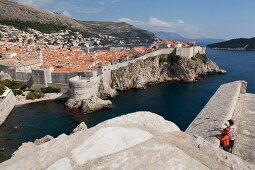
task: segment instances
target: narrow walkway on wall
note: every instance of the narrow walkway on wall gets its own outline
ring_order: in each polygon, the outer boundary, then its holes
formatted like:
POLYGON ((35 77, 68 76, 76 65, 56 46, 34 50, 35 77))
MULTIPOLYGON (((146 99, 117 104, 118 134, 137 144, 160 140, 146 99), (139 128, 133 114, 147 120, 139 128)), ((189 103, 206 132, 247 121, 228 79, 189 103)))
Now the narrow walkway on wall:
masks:
POLYGON ((251 94, 247 93, 245 96, 243 103, 242 114, 241 112, 239 122, 236 122, 238 126, 236 142, 234 150, 234 154, 251 163, 255 164, 255 115, 255 94, 251 94))

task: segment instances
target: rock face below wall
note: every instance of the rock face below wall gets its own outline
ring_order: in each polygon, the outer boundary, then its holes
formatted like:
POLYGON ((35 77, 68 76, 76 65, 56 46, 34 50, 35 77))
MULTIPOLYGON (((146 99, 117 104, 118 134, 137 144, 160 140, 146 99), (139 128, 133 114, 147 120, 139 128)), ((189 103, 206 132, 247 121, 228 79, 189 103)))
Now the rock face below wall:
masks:
POLYGON ((200 169, 223 169, 221 170, 230 169, 254 169, 254 166, 234 155, 226 152, 214 146, 209 142, 197 136, 189 135, 180 131, 178 127, 173 123, 165 120, 160 116, 149 112, 137 112, 112 119, 104 122, 92 128, 76 132, 70 136, 62 135, 45 143, 40 145, 36 145, 32 143, 25 143, 15 152, 13 157, 0 165, 0 170, 21 169, 19 170, 28 169, 97 169, 200 169))
POLYGON ((106 100, 104 99, 109 99, 113 98, 117 95, 117 91, 114 89, 113 89, 106 84, 107 83, 102 82, 99 87, 98 94, 97 96, 100 98, 106 100))
POLYGON ((177 61, 173 62, 168 55, 162 55, 160 56, 153 57, 143 60, 139 60, 136 62, 129 65, 130 66, 120 68, 117 70, 112 71, 112 88, 119 90, 125 90, 133 88, 145 88, 146 84, 150 83, 165 82, 163 81, 175 80, 179 81, 190 82, 194 81, 201 75, 211 74, 216 73, 225 73, 225 71, 220 69, 215 63, 209 60, 205 63, 200 60, 193 60, 185 58, 181 58, 177 61), (163 62, 162 59, 168 60, 168 62, 163 62))

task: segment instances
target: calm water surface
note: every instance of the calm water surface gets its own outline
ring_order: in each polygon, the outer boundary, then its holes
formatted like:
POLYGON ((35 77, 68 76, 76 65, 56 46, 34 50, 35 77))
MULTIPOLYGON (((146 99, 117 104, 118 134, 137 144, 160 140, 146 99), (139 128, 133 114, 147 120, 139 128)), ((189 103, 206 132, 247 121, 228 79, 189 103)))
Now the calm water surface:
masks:
POLYGON ((248 81, 248 92, 255 93, 255 51, 228 51, 212 50, 208 49, 207 52, 209 58, 216 62, 221 67, 229 72, 225 75, 212 75, 204 77, 199 81, 194 83, 185 83, 171 82, 148 86, 146 90, 132 90, 125 92, 121 92, 116 98, 112 100, 113 104, 113 108, 86 115, 70 115, 65 112, 63 104, 50 101, 30 104, 20 107, 16 107, 12 112, 5 123, 0 128, 0 147, 4 147, 6 150, 0 153, 0 162, 10 157, 13 152, 24 142, 31 141, 49 134, 55 137, 63 133, 69 134, 81 121, 85 121, 89 127, 93 126, 105 120, 128 113, 138 111, 149 111, 154 112, 162 116, 166 119, 175 123, 183 130, 185 130, 215 92, 220 85, 227 82, 238 80, 244 80, 248 81), (18 126, 18 131, 13 129, 14 126, 18 126))

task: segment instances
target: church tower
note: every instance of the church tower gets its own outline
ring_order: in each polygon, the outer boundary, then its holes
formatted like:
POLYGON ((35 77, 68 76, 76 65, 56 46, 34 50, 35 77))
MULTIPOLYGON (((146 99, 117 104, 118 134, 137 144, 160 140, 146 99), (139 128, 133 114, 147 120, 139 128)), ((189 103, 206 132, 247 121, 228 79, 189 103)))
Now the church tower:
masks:
POLYGON ((42 65, 43 63, 43 56, 42 52, 40 48, 38 48, 37 51, 37 60, 39 60, 42 65))

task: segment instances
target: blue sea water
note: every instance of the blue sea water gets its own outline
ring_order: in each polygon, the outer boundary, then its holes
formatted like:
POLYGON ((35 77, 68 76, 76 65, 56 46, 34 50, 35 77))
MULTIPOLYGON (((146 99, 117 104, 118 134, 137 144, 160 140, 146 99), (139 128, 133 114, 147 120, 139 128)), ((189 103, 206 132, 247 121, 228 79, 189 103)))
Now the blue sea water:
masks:
POLYGON ((31 141, 49 134, 55 137, 63 133, 69 134, 81 121, 85 121, 88 126, 91 127, 105 120, 109 119, 132 112, 139 111, 150 111, 158 114, 162 116, 166 119, 175 123, 184 131, 205 105, 221 84, 237 80, 246 80, 248 83, 248 92, 255 93, 255 51, 233 51, 215 50, 207 49, 207 53, 210 59, 216 62, 219 66, 227 71, 227 75, 211 75, 202 77, 198 82, 190 83, 169 82, 151 85, 144 90, 132 90, 124 92, 120 92, 118 96, 112 100, 114 108, 102 110, 91 114, 84 115, 80 114, 72 115, 66 112, 63 104, 50 101, 25 105, 21 107, 16 107, 12 112, 5 123, 0 128, 0 148, 4 147, 6 151, 0 152, 0 162, 5 160, 10 157, 13 152, 24 142, 31 141), (14 130, 13 126, 18 126, 18 130, 14 130))

